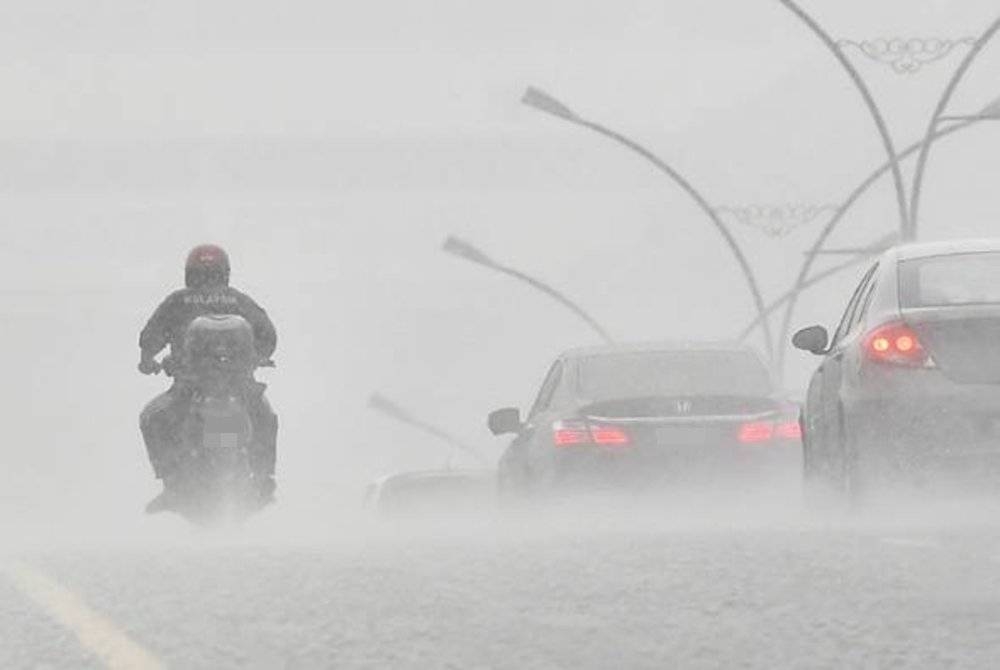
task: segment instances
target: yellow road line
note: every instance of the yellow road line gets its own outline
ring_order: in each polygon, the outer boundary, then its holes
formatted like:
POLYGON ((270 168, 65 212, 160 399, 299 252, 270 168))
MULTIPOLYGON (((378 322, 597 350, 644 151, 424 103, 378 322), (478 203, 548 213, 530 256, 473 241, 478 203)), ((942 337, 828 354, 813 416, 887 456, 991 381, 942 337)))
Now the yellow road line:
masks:
POLYGON ((108 668, 134 670, 159 670, 165 667, 153 655, 115 627, 111 621, 91 609, 81 598, 50 578, 24 563, 17 562, 0 566, 0 571, 27 597, 38 605, 53 619, 76 634, 81 645, 101 659, 108 668))

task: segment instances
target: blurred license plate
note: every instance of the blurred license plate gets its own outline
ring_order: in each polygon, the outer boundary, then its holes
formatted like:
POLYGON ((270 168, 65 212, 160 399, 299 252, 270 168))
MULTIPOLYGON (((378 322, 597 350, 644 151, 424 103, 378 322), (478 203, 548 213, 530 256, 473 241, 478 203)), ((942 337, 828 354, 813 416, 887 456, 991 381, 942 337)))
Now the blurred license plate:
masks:
POLYGON ((670 426, 661 426, 656 430, 657 442, 660 445, 678 445, 701 444, 706 442, 708 435, 707 428, 703 425, 672 425, 670 426))
POLYGON ((217 450, 234 451, 238 449, 240 441, 240 435, 237 433, 209 433, 204 436, 204 448, 211 450, 217 450))

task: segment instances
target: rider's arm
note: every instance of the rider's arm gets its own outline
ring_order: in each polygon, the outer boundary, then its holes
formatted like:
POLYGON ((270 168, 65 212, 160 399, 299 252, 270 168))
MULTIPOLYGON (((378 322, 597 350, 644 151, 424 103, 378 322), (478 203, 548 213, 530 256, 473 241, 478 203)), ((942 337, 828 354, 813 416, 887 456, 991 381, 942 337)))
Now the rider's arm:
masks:
POLYGON ((257 352, 263 359, 268 359, 273 355, 277 341, 277 334, 274 326, 266 311, 245 294, 241 294, 242 311, 241 315, 246 318, 253 328, 257 352))
POLYGON ((156 309, 140 333, 139 342, 142 359, 147 360, 154 358, 169 342, 171 330, 177 314, 177 292, 167 297, 156 309))

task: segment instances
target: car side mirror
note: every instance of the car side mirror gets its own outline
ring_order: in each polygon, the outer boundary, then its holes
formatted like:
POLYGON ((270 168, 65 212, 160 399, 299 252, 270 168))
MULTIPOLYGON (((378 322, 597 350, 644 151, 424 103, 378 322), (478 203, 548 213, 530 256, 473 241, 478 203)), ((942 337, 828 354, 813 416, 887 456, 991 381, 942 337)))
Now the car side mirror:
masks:
POLYGON ((489 414, 488 419, 488 425, 491 432, 495 435, 500 435, 520 432, 522 425, 519 409, 511 407, 499 409, 489 414))
POLYGON ((826 353, 829 342, 829 336, 825 327, 818 325, 814 325, 802 329, 793 334, 792 343, 796 348, 818 355, 826 353))

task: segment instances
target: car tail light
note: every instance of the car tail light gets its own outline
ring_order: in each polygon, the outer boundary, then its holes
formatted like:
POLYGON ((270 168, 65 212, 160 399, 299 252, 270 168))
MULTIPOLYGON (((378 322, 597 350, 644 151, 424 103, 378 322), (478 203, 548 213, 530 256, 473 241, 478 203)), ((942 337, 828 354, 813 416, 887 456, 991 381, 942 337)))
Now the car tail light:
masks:
POLYGON ((604 445, 625 445, 630 443, 630 438, 628 434, 624 429, 614 426, 600 426, 592 425, 590 430, 592 439, 595 444, 604 445))
POLYGON ((584 420, 566 420, 553 423, 553 444, 558 447, 567 447, 581 445, 623 446, 631 444, 631 438, 629 434, 624 428, 617 426, 592 424, 584 420))
POLYGON ((590 431, 586 422, 580 421, 560 421, 553 424, 553 441, 556 446, 569 446, 581 444, 586 444, 590 442, 590 431))
POLYGON ((864 347, 867 357, 872 361, 886 364, 913 367, 929 366, 931 362, 916 333, 906 324, 899 322, 895 322, 878 327, 869 334, 864 341, 864 347))
POLYGON ((775 431, 773 422, 754 421, 741 424, 738 435, 738 439, 741 443, 752 444, 766 442, 773 438, 775 431))
POLYGON ((802 432, 800 423, 797 421, 787 421, 776 424, 775 431, 776 438, 797 440, 802 438, 802 432))

